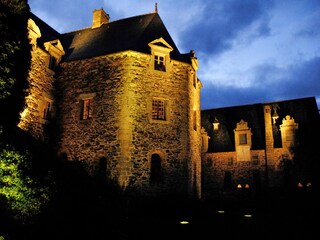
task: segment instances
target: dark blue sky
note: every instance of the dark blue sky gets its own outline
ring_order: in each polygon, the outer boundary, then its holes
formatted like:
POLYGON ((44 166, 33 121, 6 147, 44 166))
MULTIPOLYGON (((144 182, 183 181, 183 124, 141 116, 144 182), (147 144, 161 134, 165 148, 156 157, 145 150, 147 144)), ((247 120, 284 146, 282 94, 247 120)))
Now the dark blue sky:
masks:
POLYGON ((198 76, 203 85, 201 92, 201 108, 203 109, 286 100, 307 97, 315 97, 320 108, 320 0, 314 0, 188 0, 139 0, 57 0, 53 1, 43 0, 29 0, 30 10, 58 31, 62 33, 87 27, 91 25, 93 9, 103 8, 110 16, 110 21, 147 13, 153 12, 157 1, 159 14, 180 51, 184 54, 194 49, 199 61, 199 67, 198 76))

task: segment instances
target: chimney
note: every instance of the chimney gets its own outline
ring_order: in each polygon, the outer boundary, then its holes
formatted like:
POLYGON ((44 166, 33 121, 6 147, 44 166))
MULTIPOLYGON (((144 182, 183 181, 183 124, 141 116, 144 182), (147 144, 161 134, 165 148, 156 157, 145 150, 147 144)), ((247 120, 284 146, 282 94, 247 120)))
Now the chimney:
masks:
POLYGON ((109 15, 103 10, 103 8, 97 10, 95 9, 93 12, 93 17, 92 28, 98 28, 103 24, 109 23, 109 19, 110 19, 109 15))

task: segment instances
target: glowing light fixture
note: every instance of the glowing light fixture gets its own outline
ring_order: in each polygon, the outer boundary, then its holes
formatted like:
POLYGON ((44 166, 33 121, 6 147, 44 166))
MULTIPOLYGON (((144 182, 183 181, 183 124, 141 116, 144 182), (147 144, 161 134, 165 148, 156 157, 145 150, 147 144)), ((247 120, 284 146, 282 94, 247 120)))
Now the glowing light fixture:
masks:
POLYGON ((245 188, 250 188, 249 184, 245 184, 245 188))
POLYGON ((219 130, 219 124, 220 124, 217 118, 215 116, 215 119, 213 123, 212 122, 213 126, 213 130, 219 130))
POLYGON ((297 186, 298 188, 302 188, 303 186, 301 182, 299 182, 297 186))
POLYGON ((273 113, 272 118, 273 124, 275 124, 279 117, 279 115, 277 113, 277 109, 279 109, 279 108, 278 104, 274 104, 276 105, 273 105, 274 115, 273 113))
POLYGON ((254 217, 250 214, 244 214, 244 217, 249 218, 254 217))
POLYGON ((189 221, 183 220, 179 222, 181 223, 180 224, 184 225, 189 224, 189 221))
POLYGON ((242 186, 243 185, 239 184, 238 183, 237 188, 242 188, 242 186))
POLYGON ((220 214, 224 214, 226 212, 223 210, 218 210, 217 212, 220 214))

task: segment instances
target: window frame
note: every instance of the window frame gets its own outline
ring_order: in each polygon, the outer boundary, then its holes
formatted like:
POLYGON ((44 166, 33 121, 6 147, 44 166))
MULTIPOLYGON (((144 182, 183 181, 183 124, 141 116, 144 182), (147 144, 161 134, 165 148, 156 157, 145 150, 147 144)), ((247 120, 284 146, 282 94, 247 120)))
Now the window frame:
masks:
POLYGON ((49 61, 48 68, 52 70, 52 71, 56 71, 57 70, 59 65, 58 63, 58 59, 55 57, 49 54, 49 61))
POLYGON ((82 103, 81 120, 88 120, 93 118, 93 112, 94 102, 94 98, 92 97, 88 98, 85 98, 81 99, 82 103))
POLYGON ((154 56, 154 70, 165 72, 166 72, 166 56, 163 54, 155 53, 154 56))
POLYGON ((53 102, 53 98, 48 95, 49 94, 43 93, 42 94, 42 98, 41 96, 38 108, 38 116, 40 120, 39 121, 43 124, 47 123, 49 121, 53 118, 54 114, 53 102))
POLYGON ((162 166, 162 158, 158 153, 154 153, 151 155, 150 164, 150 183, 155 184, 160 183, 163 181, 162 166))
POLYGON ((173 50, 173 48, 162 38, 158 38, 147 44, 150 48, 151 52, 150 63, 149 68, 155 71, 156 72, 161 74, 170 72, 171 66, 170 62, 171 62, 170 54, 173 50), (162 61, 161 57, 162 58, 164 59, 162 61))
POLYGON ((247 133, 239 133, 239 145, 247 145, 248 143, 248 138, 247 133))
POLYGON ((168 102, 167 100, 163 98, 153 97, 151 101, 151 121, 158 122, 167 122, 168 120, 168 102), (159 106, 159 104, 154 104, 155 102, 162 103, 162 106, 159 106), (158 116, 164 116, 162 117, 154 117, 155 115, 158 116), (164 112, 161 114, 159 114, 159 112, 164 112), (158 109, 154 109, 155 106, 158 109))
POLYGON ((41 118, 44 120, 49 120, 50 118, 51 113, 52 109, 52 101, 50 101, 46 99, 43 100, 43 105, 42 109, 41 118))

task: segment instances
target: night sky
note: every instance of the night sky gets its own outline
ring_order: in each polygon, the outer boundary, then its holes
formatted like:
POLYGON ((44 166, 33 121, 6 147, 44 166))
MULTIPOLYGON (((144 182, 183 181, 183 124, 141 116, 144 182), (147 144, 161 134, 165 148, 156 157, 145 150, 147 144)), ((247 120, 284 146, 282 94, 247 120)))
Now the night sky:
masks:
POLYGON ((88 27, 92 25, 92 10, 102 8, 108 13, 112 21, 153 12, 157 1, 159 14, 181 53, 187 53, 194 49, 199 62, 198 76, 203 85, 201 92, 201 109, 207 109, 285 100, 307 97, 315 97, 320 107, 320 0, 187 0, 54 0, 29 0, 31 11, 59 32, 63 33, 88 27))

